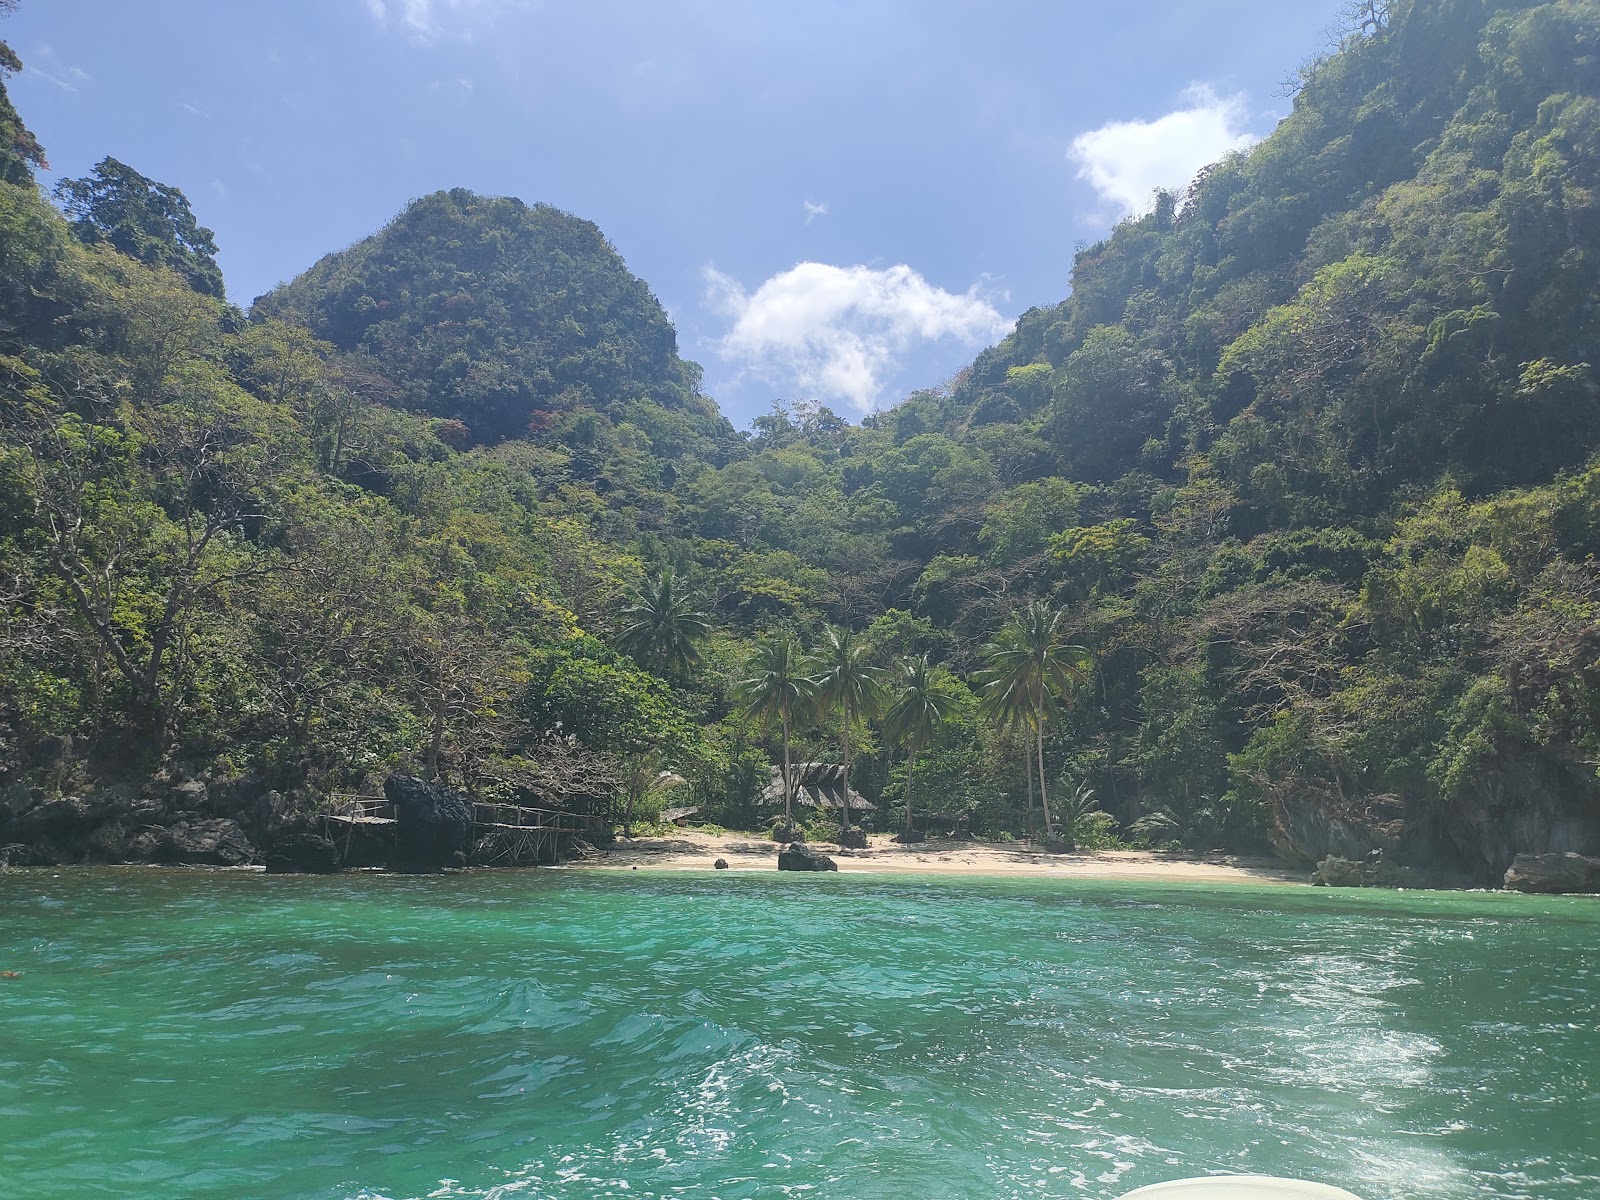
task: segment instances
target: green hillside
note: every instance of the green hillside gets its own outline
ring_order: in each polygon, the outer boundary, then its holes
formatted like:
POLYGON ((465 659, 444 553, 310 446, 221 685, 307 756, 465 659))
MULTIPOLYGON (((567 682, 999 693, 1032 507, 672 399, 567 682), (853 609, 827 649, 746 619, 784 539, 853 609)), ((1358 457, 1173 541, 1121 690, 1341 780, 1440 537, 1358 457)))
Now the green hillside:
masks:
POLYGON ((699 393, 699 367, 678 357, 674 328, 647 285, 632 274, 595 225, 550 207, 452 189, 416 200, 379 233, 322 260, 301 276, 255 301, 255 314, 301 324, 341 352, 368 355, 394 385, 386 402, 464 424, 474 445, 552 433, 572 436, 580 423, 595 417, 645 436, 649 452, 662 459, 725 454, 734 433, 713 402, 699 393))
MULTIPOLYGON (((613 795, 631 813, 659 810, 669 786, 722 824, 758 825, 769 762, 853 760, 851 780, 890 825, 930 808, 988 837, 1059 831, 1071 839, 1368 857, 1495 881, 1517 851, 1600 851, 1600 177, 1600 2, 1394 0, 1300 70, 1292 113, 1262 145, 1224 161, 1076 257, 1069 299, 1032 312, 952 383, 852 425, 815 403, 782 405, 737 436, 701 389, 660 306, 593 225, 550 208, 452 191, 420 199, 379 232, 239 312, 215 297, 209 239, 180 195, 111 160, 62 192, 70 225, 31 181, 42 153, 3 102, 12 145, 0 171, 0 790, 87 800, 116 779, 158 789, 199 778, 247 825, 263 803, 304 810, 398 769, 419 769, 482 797, 613 795), (876 682, 858 695, 839 683, 849 662, 876 682)), ((86 815, 78 832, 40 833, 42 858, 100 857, 86 815)))

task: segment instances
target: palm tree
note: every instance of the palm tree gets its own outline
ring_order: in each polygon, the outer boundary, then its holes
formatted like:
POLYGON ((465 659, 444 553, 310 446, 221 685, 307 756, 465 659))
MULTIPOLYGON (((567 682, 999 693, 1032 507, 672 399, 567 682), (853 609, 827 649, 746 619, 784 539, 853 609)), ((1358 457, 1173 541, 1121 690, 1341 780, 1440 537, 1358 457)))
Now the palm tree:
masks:
POLYGON ((1035 804, 1033 753, 1033 712, 1029 697, 1025 691, 1011 692, 986 687, 980 699, 980 712, 1006 730, 1015 730, 1020 736, 1022 761, 1024 766, 1027 797, 1026 827, 1030 837, 1036 830, 1034 814, 1035 804))
POLYGON ((919 751, 931 741, 955 704, 955 697, 933 673, 927 655, 904 658, 898 665, 892 687, 892 698, 883 716, 885 732, 896 741, 908 746, 908 767, 906 791, 906 812, 903 840, 909 843, 912 832, 912 796, 916 763, 919 751))
POLYGON ((1089 815, 1100 810, 1096 794, 1085 779, 1080 781, 1073 790, 1068 790, 1070 782, 1064 775, 1057 783, 1061 812, 1062 829, 1070 849, 1076 850, 1078 832, 1089 815))
POLYGON ((747 677, 735 684, 735 694, 750 714, 759 717, 764 732, 777 720, 781 728, 782 746, 782 785, 785 821, 793 826, 792 804, 794 789, 790 760, 790 740, 796 717, 807 712, 814 702, 818 690, 816 682, 806 674, 807 663, 798 644, 790 633, 778 633, 758 642, 746 669, 747 677))
POLYGON ((1053 608, 1041 601, 1032 601, 1014 616, 994 643, 984 649, 989 662, 982 686, 985 705, 991 713, 1024 712, 1034 735, 1037 772, 1047 840, 1055 838, 1045 779, 1043 743, 1044 728, 1058 695, 1086 677, 1090 668, 1087 649, 1066 642, 1062 628, 1067 611, 1053 608))
POLYGON ((687 590, 671 566, 665 566, 654 579, 645 579, 635 603, 622 611, 624 625, 617 638, 618 647, 646 669, 665 676, 684 674, 699 661, 698 641, 710 633, 709 619, 697 606, 697 597, 687 590))
POLYGON ((843 830, 851 829, 850 807, 851 725, 856 718, 873 715, 882 696, 881 672, 866 663, 867 649, 848 628, 829 626, 813 663, 819 672, 816 678, 818 704, 823 710, 838 705, 842 711, 843 789, 843 830))

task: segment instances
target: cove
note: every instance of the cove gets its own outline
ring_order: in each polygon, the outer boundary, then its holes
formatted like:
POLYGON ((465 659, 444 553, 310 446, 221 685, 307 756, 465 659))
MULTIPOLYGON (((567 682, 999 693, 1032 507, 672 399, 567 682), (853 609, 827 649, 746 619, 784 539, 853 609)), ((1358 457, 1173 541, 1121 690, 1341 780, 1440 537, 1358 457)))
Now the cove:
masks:
POLYGON ((1586 1200, 1600 1193, 1600 905, 1591 899, 1475 893, 1380 893, 1091 881, 518 872, 316 878, 145 870, 0 871, 0 972, 0 1074, 0 1196, 519 1197, 1113 1197, 1146 1183, 1215 1170, 1322 1178, 1373 1200, 1586 1200))

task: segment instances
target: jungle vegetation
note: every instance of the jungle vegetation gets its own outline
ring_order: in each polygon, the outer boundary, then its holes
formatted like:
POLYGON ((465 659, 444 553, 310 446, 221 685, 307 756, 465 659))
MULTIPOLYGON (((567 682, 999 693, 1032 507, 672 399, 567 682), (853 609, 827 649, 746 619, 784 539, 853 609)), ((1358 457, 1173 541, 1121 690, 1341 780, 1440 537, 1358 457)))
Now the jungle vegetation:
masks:
POLYGON ((841 760, 890 828, 930 806, 985 834, 1054 833, 1065 801, 1072 829, 1144 828, 1187 844, 1320 854, 1332 829, 1363 830, 1412 856, 1490 872, 1560 827, 1600 828, 1600 158, 1600 4, 1593 0, 1398 0, 1364 6, 1341 41, 1296 72, 1291 113, 1264 143, 1222 161, 1075 257, 1068 300, 1023 314, 1011 334, 953 379, 853 425, 805 398, 778 402, 743 435, 722 418, 656 299, 593 225, 555 209, 455 190, 418 199, 385 228, 241 310, 225 300, 213 240, 181 194, 110 158, 47 198, 33 179, 45 153, 0 94, 0 780, 67 791, 122 772, 186 771, 255 779, 306 804, 399 767, 419 770, 481 795, 554 794, 577 776, 645 805, 665 777, 721 824, 754 825, 772 761, 841 760), (1110 816, 1086 822, 1090 792, 1110 816))

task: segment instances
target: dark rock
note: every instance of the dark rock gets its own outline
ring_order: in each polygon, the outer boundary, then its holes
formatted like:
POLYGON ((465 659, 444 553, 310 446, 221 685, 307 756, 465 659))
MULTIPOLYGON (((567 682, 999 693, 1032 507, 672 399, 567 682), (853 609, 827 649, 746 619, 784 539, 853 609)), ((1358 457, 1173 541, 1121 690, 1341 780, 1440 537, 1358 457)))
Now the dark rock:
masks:
POLYGON ((1076 853, 1076 847, 1061 838, 1048 838, 1044 844, 1045 853, 1052 854, 1076 853))
POLYGON ((833 859, 812 849, 801 842, 795 842, 780 852, 778 858, 778 870, 783 871, 837 871, 837 865, 833 859))
POLYGON ((838 845, 843 849, 868 849, 868 836, 865 830, 858 826, 840 830, 838 837, 838 845))
POLYGON ((774 842, 789 843, 804 841, 804 836, 798 828, 791 824, 780 824, 772 830, 772 838, 774 842))
POLYGON ((236 822, 217 817, 204 817, 193 821, 182 821, 168 829, 145 829, 134 835, 129 845, 135 856, 148 861, 198 867, 243 867, 257 860, 256 849, 236 822))
POLYGON ((184 814, 200 813, 208 810, 210 799, 209 790, 206 784, 199 780, 186 780, 177 784, 172 790, 172 804, 174 812, 184 814))
POLYGON ((84 802, 74 797, 42 801, 11 820, 8 825, 9 835, 20 841, 32 841, 79 832, 88 824, 89 808, 84 802))
POLYGON ((0 790, 0 825, 21 816, 35 806, 42 799, 37 792, 20 782, 16 782, 0 790))
POLYGON ((920 830, 903 830, 893 837, 892 841, 903 844, 919 844, 926 841, 926 835, 920 830))
POLYGON ((129 861, 133 857, 130 845, 131 832, 126 820, 121 817, 114 817, 97 826, 87 839, 86 846, 89 857, 95 861, 110 863, 121 863, 129 861))
POLYGON ((725 870, 730 869, 730 865, 726 859, 718 857, 713 864, 715 870, 725 870))
POLYGON ((1541 854, 1518 854, 1504 876, 1504 887, 1524 892, 1549 894, 1600 893, 1600 859, 1571 852, 1541 854))
POLYGON ((301 873, 326 874, 338 871, 341 865, 341 856, 337 846, 331 839, 307 830, 297 830, 277 839, 266 852, 265 863, 267 873, 301 873))
POLYGON ((385 796, 394 807, 397 819, 394 867, 399 870, 432 871, 465 863, 465 845, 472 822, 472 807, 465 798, 442 786, 413 776, 390 776, 384 783, 385 796))
POLYGON ((63 860, 60 850, 49 841, 27 844, 13 844, 0 847, 0 868, 12 867, 51 866, 60 865, 63 860))
POLYGON ((1369 881, 1362 864, 1339 856, 1329 855, 1320 862, 1313 873, 1311 882, 1318 886, 1341 887, 1365 887, 1369 881))

